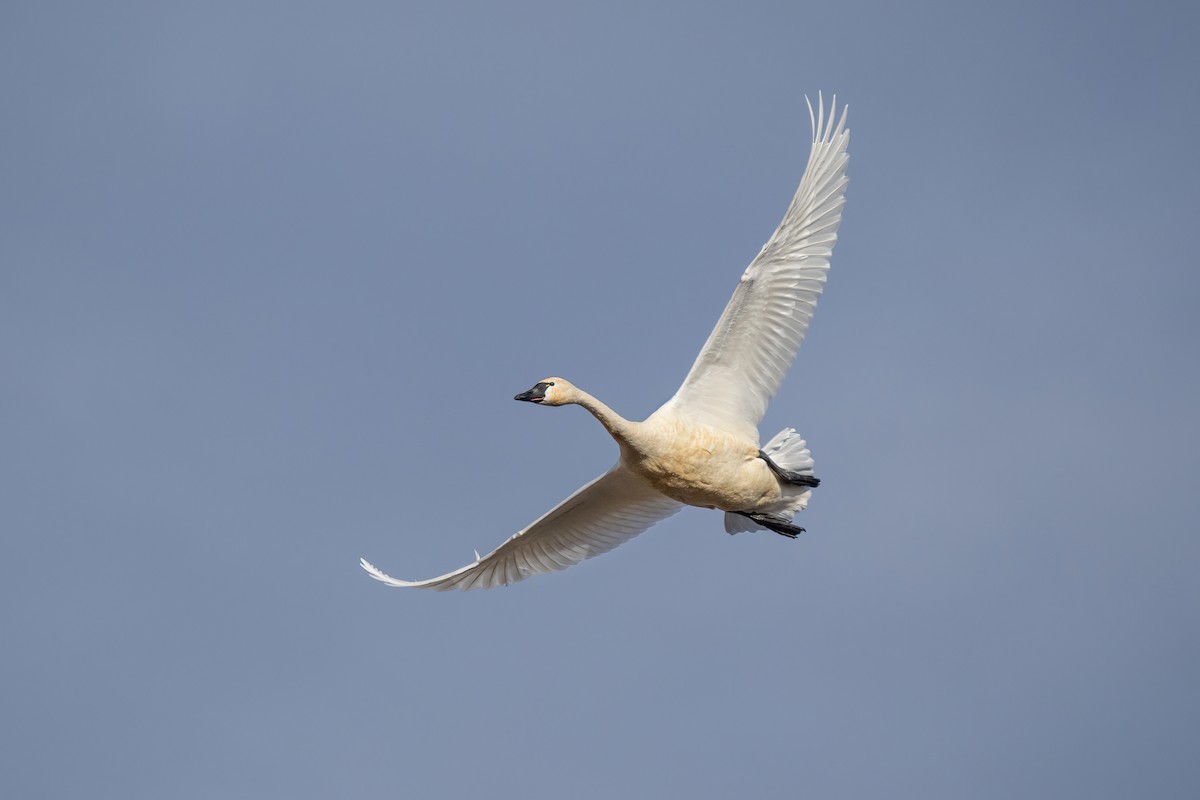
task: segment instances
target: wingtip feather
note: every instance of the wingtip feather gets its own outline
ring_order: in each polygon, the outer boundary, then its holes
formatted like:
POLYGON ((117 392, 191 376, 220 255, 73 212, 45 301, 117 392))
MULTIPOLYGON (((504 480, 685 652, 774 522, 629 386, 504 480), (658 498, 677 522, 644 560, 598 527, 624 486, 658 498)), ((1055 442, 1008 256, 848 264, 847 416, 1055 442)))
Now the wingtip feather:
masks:
POLYGON ((400 587, 406 587, 414 585, 410 582, 397 579, 392 577, 373 565, 364 558, 360 558, 360 566, 374 579, 391 586, 400 587))
POLYGON ((812 138, 813 144, 828 144, 849 131, 844 131, 848 108, 848 104, 843 104, 838 114, 837 94, 832 95, 828 113, 823 100, 823 91, 818 91, 818 102, 815 109, 809 97, 805 95, 804 99, 808 108, 813 134, 812 138))

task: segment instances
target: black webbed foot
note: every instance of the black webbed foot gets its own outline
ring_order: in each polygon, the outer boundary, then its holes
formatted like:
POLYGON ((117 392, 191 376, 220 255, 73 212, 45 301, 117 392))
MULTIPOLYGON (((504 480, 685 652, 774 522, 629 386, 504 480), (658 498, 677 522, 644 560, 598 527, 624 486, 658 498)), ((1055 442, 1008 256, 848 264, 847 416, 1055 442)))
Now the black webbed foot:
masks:
POLYGON ((773 461, 761 448, 758 452, 758 456, 764 460, 772 471, 786 482, 795 485, 813 487, 820 485, 820 480, 814 476, 801 474, 801 473, 783 468, 773 461))
POLYGON ((805 528, 794 525, 784 517, 772 514, 753 512, 735 512, 746 517, 758 524, 781 535, 794 539, 801 533, 805 532, 805 528))

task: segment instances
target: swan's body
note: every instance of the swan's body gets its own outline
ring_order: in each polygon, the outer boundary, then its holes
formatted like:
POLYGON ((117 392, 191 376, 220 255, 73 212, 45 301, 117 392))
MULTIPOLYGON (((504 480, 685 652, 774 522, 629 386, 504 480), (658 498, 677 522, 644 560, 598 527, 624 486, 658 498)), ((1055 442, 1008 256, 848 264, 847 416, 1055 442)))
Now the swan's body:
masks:
POLYGON ((488 588, 513 583, 534 574, 553 572, 612 549, 687 505, 723 510, 728 533, 766 528, 793 537, 804 529, 791 525, 793 515, 804 508, 816 483, 812 459, 803 440, 789 427, 760 449, 757 426, 799 348, 824 283, 844 201, 849 131, 844 128, 845 108, 835 126, 836 97, 826 120, 823 102, 813 121, 814 139, 803 179, 779 228, 746 270, 727 307, 676 395, 644 422, 627 421, 606 405, 561 378, 547 378, 515 398, 543 405, 581 405, 600 421, 620 446, 619 463, 485 557, 445 575, 420 582, 394 579, 363 560, 362 565, 374 578, 393 586, 444 589, 488 588))
POLYGON ((692 423, 668 414, 654 416, 634 428, 627 442, 622 443, 622 464, 663 494, 683 504, 732 512, 745 511, 768 511, 783 498, 783 491, 778 478, 760 457, 757 443, 708 425, 692 423))

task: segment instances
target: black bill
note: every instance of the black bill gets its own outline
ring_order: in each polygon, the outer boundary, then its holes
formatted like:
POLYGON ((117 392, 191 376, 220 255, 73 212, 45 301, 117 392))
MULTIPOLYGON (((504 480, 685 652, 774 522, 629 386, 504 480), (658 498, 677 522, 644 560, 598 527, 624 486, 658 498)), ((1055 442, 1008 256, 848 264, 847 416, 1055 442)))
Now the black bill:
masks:
POLYGON ((550 384, 546 382, 539 382, 532 388, 525 392, 515 395, 514 400, 539 403, 545 399, 545 392, 550 384))

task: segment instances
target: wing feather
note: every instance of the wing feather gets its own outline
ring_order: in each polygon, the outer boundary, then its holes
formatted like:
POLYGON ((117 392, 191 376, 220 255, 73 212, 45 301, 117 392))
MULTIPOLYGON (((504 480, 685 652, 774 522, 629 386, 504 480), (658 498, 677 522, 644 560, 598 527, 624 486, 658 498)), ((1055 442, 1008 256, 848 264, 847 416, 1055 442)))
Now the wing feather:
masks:
POLYGON ((820 96, 816 115, 809 103, 814 135, 804 176, 780 225, 744 273, 732 297, 676 395, 662 408, 757 441, 757 427, 800 347, 825 282, 845 200, 849 131, 845 126, 846 108, 838 116, 835 96, 827 114, 820 96))
POLYGON ((580 489, 542 517, 510 538, 496 550, 470 564, 439 577, 421 581, 406 581, 393 578, 363 559, 360 564, 373 578, 392 586, 441 590, 487 588, 512 584, 533 575, 557 571, 613 549, 679 510, 681 504, 662 495, 618 465, 580 489))

